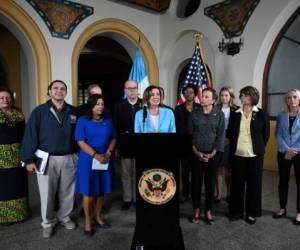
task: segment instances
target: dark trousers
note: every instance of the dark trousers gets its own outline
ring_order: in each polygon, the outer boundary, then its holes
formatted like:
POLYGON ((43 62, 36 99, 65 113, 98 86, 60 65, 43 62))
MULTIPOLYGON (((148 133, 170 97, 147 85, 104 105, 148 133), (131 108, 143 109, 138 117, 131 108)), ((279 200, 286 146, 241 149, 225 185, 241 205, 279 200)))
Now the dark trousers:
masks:
POLYGON ((190 182, 191 170, 193 162, 192 156, 191 158, 183 159, 181 161, 181 167, 182 185, 182 195, 184 198, 188 198, 190 193, 190 182))
POLYGON ((201 208, 201 197, 203 180, 204 180, 205 190, 205 211, 211 210, 213 206, 213 205, 215 178, 216 166, 215 161, 215 157, 206 162, 202 162, 197 159, 194 160, 194 163, 192 169, 192 179, 191 177, 192 191, 191 193, 192 197, 192 204, 194 209, 201 208))
POLYGON ((279 192, 280 208, 285 209, 286 209, 287 202, 288 198, 288 188, 290 175, 290 171, 293 163, 295 175, 297 188, 297 203, 296 207, 297 209, 297 213, 300 213, 300 156, 299 154, 294 157, 290 160, 286 160, 283 153, 278 152, 277 157, 278 161, 279 175, 279 183, 278 188, 279 192))
POLYGON ((247 216, 256 217, 261 216, 262 204, 261 200, 262 192, 262 178, 263 160, 263 156, 249 157, 244 157, 234 156, 233 163, 231 166, 232 171, 231 174, 231 193, 229 211, 231 215, 242 216, 244 212, 244 206, 245 208, 245 212, 247 216))

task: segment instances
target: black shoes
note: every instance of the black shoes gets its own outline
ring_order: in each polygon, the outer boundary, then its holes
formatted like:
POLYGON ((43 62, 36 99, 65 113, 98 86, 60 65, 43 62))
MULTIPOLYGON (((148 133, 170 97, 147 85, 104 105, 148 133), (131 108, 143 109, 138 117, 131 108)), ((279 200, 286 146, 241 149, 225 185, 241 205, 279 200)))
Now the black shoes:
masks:
POLYGON ((300 221, 299 221, 295 219, 294 218, 293 224, 297 226, 299 226, 300 225, 300 221))
POLYGON ((131 202, 126 202, 124 201, 122 205, 121 210, 125 211, 129 209, 131 205, 131 202))
POLYGON ((200 220, 200 218, 195 216, 194 216, 190 218, 189 221, 194 224, 198 224, 200 220))
POLYGON ((234 214, 230 214, 229 216, 229 220, 232 221, 236 221, 243 218, 243 216, 242 215, 234 214))
POLYGON ((286 216, 286 210, 282 213, 277 213, 279 212, 274 213, 272 217, 275 219, 278 219, 283 217, 286 216))
POLYGON ((215 197, 214 199, 214 203, 220 203, 221 202, 221 198, 215 197))
POLYGON ((84 235, 88 237, 92 237, 94 235, 95 231, 93 228, 90 230, 85 230, 84 228, 84 235))
POLYGON ((107 229, 111 227, 110 223, 109 223, 105 220, 102 219, 102 222, 104 223, 100 223, 94 218, 95 227, 101 229, 107 229))
POLYGON ((213 218, 209 219, 207 216, 205 219, 205 222, 209 225, 213 225, 214 223, 214 219, 213 218))
POLYGON ((111 227, 111 226, 108 222, 104 221, 102 222, 104 223, 99 224, 101 223, 96 222, 95 226, 97 227, 95 228, 107 229, 111 227))
POLYGON ((250 216, 246 216, 245 220, 248 224, 252 225, 256 223, 256 219, 254 217, 250 216))

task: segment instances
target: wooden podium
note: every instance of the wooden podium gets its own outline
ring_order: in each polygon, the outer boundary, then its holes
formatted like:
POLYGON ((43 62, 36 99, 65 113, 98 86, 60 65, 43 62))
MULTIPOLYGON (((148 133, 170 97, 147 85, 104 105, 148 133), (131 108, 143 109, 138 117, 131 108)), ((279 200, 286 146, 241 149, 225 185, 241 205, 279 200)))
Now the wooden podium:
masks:
POLYGON ((124 134, 119 139, 119 151, 121 156, 125 158, 136 158, 136 225, 131 248, 133 250, 139 249, 148 250, 184 250, 184 243, 179 222, 179 179, 179 160, 191 153, 191 139, 185 135, 181 135, 172 133, 146 133, 141 134, 124 134))

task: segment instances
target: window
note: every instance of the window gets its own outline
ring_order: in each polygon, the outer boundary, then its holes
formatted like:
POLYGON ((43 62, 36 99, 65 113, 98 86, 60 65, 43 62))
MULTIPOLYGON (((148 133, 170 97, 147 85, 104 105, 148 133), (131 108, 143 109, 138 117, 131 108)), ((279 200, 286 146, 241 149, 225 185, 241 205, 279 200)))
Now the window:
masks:
POLYGON ((277 37, 273 45, 267 61, 266 69, 264 75, 264 101, 263 106, 269 113, 272 118, 275 118, 280 111, 284 108, 284 95, 290 88, 300 88, 300 72, 299 68, 300 64, 300 15, 300 7, 287 22, 277 37))
POLYGON ((177 12, 177 16, 180 18, 186 18, 190 16, 195 13, 198 9, 200 5, 201 1, 199 0, 180 0, 178 1, 177 12))

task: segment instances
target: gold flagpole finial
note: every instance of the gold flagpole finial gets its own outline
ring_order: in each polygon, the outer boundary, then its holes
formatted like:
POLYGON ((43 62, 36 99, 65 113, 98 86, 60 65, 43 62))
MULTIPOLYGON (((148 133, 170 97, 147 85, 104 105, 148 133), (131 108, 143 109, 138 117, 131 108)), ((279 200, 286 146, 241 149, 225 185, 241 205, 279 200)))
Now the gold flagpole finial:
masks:
POLYGON ((195 32, 194 35, 195 39, 198 39, 203 38, 203 34, 200 32, 195 32))
POLYGON ((203 34, 200 32, 195 32, 194 35, 195 40, 196 44, 199 44, 200 43, 200 39, 203 38, 203 34))

